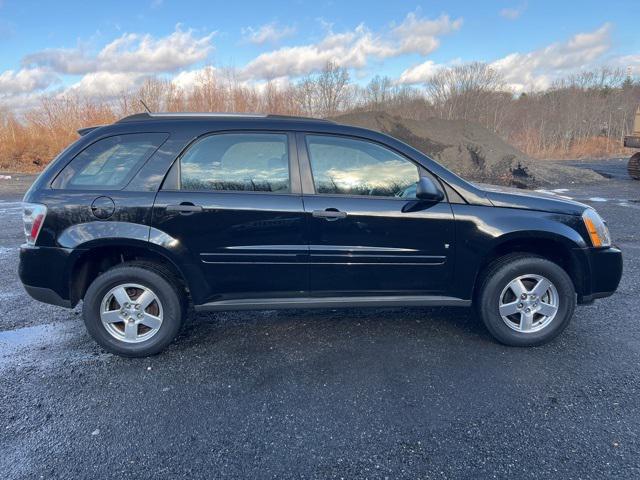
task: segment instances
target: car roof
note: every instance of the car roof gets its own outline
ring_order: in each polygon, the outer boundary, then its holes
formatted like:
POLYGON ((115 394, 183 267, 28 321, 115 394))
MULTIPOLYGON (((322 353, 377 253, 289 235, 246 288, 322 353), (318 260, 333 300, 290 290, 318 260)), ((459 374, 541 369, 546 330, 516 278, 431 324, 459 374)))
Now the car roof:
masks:
MULTIPOLYGON (((167 113, 141 113, 125 117, 110 125, 80 129, 82 139, 74 143, 68 153, 74 155, 99 138, 128 133, 150 133, 157 132, 170 133, 175 143, 183 146, 202 135, 224 131, 259 131, 266 130, 346 135, 373 141, 391 148, 417 161, 433 173, 449 183, 462 189, 470 198, 483 199, 486 193, 462 179, 415 148, 393 137, 381 132, 364 128, 323 119, 280 115, 233 113, 167 113)), ((57 174, 57 170, 51 170, 50 176, 41 175, 42 182, 50 181, 52 175, 57 174)), ((62 155, 59 159, 67 158, 62 155)))
POLYGON ((147 122, 162 121, 181 120, 196 121, 200 120, 205 121, 213 121, 217 120, 222 121, 229 120, 242 121, 242 120, 271 122, 280 121, 300 122, 310 124, 330 124, 335 123, 330 120, 298 116, 279 115, 252 113, 203 112, 162 112, 160 113, 140 113, 131 115, 118 120, 117 124, 133 122, 147 122))

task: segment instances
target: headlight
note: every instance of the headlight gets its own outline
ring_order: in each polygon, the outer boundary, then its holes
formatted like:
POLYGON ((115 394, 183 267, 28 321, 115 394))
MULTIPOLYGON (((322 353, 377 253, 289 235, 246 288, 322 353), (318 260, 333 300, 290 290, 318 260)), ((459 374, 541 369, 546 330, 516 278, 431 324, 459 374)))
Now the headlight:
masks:
POLYGON ((595 247, 607 247, 611 246, 611 237, 608 228, 603 220, 594 209, 589 208, 583 213, 582 218, 590 237, 592 245, 595 247))

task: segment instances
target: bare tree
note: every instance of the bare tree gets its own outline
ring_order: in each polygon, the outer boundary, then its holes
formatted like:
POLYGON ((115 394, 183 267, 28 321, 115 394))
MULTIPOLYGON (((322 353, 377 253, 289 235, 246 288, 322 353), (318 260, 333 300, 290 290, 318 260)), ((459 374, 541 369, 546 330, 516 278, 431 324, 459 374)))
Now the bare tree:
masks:
POLYGON ((440 70, 429 78, 426 83, 426 93, 441 118, 450 119, 462 119, 476 121, 495 131, 499 129, 502 121, 505 106, 509 103, 511 95, 501 74, 485 63, 474 62, 466 64, 457 65, 450 68, 440 70))
POLYGON ((297 83, 295 90, 295 99, 301 111, 310 116, 316 116, 319 110, 317 103, 316 86, 314 78, 310 76, 306 76, 297 83))
POLYGON ((318 105, 320 114, 324 116, 330 116, 334 115, 346 107, 349 97, 348 98, 349 75, 346 69, 338 66, 337 63, 331 61, 326 64, 324 68, 315 81, 318 98, 318 105))
POLYGON ((364 89, 365 103, 370 105, 379 106, 384 105, 391 100, 393 93, 394 86, 393 85, 393 81, 388 77, 383 77, 376 75, 364 89))
POLYGON ((148 78, 138 87, 107 98, 81 96, 75 92, 42 97, 38 105, 18 112, 0 108, 0 169, 37 170, 77 137, 77 128, 108 123, 122 116, 142 111, 141 97, 153 111, 235 111, 276 113, 325 117, 348 111, 379 111, 419 121, 432 117, 477 122, 494 131, 529 155, 548 158, 624 154, 621 138, 631 130, 635 110, 640 104, 640 81, 619 69, 606 67, 573 75, 557 80, 546 90, 517 95, 510 91, 500 73, 483 63, 463 64, 439 71, 421 88, 401 85, 386 77, 375 76, 365 87, 352 83, 346 70, 335 62, 328 62, 321 71, 300 79, 294 84, 272 81, 265 84, 248 84, 232 69, 204 68, 189 85, 180 87, 170 80, 154 77, 148 78))

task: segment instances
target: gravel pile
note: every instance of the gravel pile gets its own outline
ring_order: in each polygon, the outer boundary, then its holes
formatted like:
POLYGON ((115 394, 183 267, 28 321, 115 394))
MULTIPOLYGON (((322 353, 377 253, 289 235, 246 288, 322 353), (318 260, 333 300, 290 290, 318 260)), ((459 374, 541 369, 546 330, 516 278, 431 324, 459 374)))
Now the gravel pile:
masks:
POLYGON ((394 116, 381 112, 362 112, 343 115, 333 118, 336 122, 376 130, 393 136, 418 149, 464 178, 475 181, 526 188, 543 186, 564 185, 575 183, 588 183, 605 181, 605 177, 593 171, 563 165, 542 160, 535 160, 507 143, 498 136, 478 124, 462 120, 446 120, 435 118, 419 121, 394 116))

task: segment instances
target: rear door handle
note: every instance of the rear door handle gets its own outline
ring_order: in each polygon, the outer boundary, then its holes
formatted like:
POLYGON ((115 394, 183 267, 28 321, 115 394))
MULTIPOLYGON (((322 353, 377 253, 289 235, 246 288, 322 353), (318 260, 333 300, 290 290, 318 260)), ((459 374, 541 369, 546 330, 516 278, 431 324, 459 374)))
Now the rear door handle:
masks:
POLYGON ((166 212, 177 212, 181 214, 186 215, 203 211, 203 207, 199 205, 195 205, 189 202, 184 202, 177 205, 166 205, 166 212))
POLYGON ((323 218, 328 221, 333 221, 346 218, 347 216, 347 212, 340 211, 334 208, 329 208, 324 210, 314 210, 312 213, 313 217, 318 218, 323 218))

